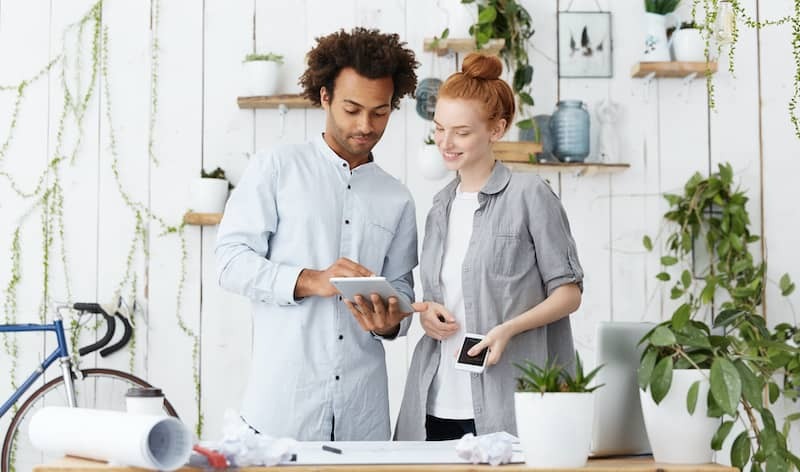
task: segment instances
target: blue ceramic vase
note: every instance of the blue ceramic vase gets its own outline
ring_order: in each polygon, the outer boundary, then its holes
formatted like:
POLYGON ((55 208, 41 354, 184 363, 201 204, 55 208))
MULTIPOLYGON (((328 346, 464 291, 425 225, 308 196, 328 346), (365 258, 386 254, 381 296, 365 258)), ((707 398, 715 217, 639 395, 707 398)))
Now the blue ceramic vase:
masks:
POLYGON ((567 162, 582 162, 590 153, 590 117, 583 102, 579 100, 563 100, 558 102, 557 107, 550 120, 550 129, 553 141, 553 153, 561 160, 567 162))

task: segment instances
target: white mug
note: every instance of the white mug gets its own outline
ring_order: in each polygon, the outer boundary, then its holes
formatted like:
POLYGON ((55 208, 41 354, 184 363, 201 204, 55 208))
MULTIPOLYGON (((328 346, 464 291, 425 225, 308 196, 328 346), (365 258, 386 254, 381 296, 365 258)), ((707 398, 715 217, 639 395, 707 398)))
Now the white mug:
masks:
POLYGON ((160 388, 129 388, 126 394, 126 409, 128 413, 143 415, 151 415, 166 416, 163 406, 164 404, 164 396, 160 388))

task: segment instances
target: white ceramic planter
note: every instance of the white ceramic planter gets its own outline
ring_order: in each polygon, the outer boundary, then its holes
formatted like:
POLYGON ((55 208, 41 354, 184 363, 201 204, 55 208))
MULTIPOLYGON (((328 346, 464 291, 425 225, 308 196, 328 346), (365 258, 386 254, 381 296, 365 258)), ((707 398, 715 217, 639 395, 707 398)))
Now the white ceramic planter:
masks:
POLYGON ((432 180, 439 180, 447 176, 449 171, 445 165, 444 161, 436 145, 423 145, 419 152, 418 157, 417 167, 420 173, 425 179, 432 180))
POLYGON ((669 44, 667 40, 666 33, 667 28, 671 25, 676 26, 680 24, 680 19, 675 13, 670 13, 663 15, 652 13, 644 13, 644 44, 642 60, 646 62, 663 61, 670 61, 669 44))
POLYGON ((655 461, 674 464, 702 464, 712 462, 713 454, 711 447, 711 440, 720 423, 720 419, 707 417, 707 404, 706 399, 709 391, 708 370, 682 369, 674 370, 671 389, 658 406, 653 400, 650 391, 640 390, 640 398, 645 425, 655 461), (699 379, 700 383, 695 412, 690 415, 687 410, 686 401, 688 391, 692 384, 699 379))
POLYGON ((671 39, 672 51, 676 61, 701 62, 705 62, 705 43, 699 29, 688 28, 677 30, 673 33, 671 39))
POLYGON ((219 213, 223 212, 228 195, 228 180, 209 178, 199 178, 190 182, 189 193, 189 210, 199 213, 219 213))
POLYGON ((594 397, 592 393, 528 393, 516 392, 515 397, 515 408, 517 431, 525 458, 527 466, 539 468, 577 468, 585 465, 590 451, 594 410, 594 397))
POLYGON ((243 64, 243 96, 260 96, 275 95, 278 89, 279 69, 279 64, 273 61, 245 61, 243 64))

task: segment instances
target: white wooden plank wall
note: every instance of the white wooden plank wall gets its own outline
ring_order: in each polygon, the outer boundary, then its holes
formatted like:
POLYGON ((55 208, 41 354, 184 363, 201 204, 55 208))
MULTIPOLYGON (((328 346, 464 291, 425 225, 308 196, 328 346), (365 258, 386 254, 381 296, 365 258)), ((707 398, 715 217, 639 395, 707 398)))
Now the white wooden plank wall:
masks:
MULTIPOLYGON (((108 85, 100 77, 86 115, 77 161, 61 173, 65 187, 65 242, 73 299, 109 301, 122 277, 135 223, 131 210, 124 204, 112 173, 109 128, 113 125, 124 191, 172 224, 177 224, 187 205, 187 183, 203 168, 224 167, 235 179, 251 153, 277 143, 307 140, 324 128, 324 113, 318 110, 291 110, 283 118, 278 110, 238 110, 235 100, 241 89, 241 60, 246 53, 270 51, 286 55, 281 93, 298 93, 297 79, 304 69, 304 55, 317 37, 343 27, 366 26, 399 33, 418 54, 420 79, 434 73, 442 79, 455 70, 456 57, 436 57, 422 52, 422 40, 450 27, 451 37, 464 36, 474 13, 456 0, 228 1, 161 0, 158 17, 153 1, 133 2, 106 0, 102 15, 109 34, 108 85), (152 101, 150 78, 154 66, 150 52, 156 26, 160 45, 154 149, 158 165, 147 157, 152 101), (107 85, 113 112, 109 121, 102 90, 107 85)), ((573 318, 577 347, 592 364, 597 322, 604 320, 660 320, 675 306, 664 286, 655 281, 661 249, 646 253, 641 244, 643 234, 651 235, 660 249, 660 217, 667 207, 660 193, 677 190, 695 170, 705 174, 723 162, 731 162, 742 186, 749 190, 753 227, 764 235, 771 282, 787 271, 799 280, 797 189, 793 176, 800 174, 800 144, 789 124, 787 110, 793 73, 788 26, 756 32, 743 29, 738 46, 735 78, 728 73, 725 57, 715 78, 718 110, 709 112, 704 81, 656 80, 649 84, 628 74, 641 53, 641 5, 627 0, 599 0, 600 8, 612 11, 614 76, 610 79, 558 79, 556 59, 556 19, 558 10, 597 10, 595 0, 524 1, 536 28, 530 53, 534 69, 534 114, 551 113, 559 99, 584 99, 592 112, 602 100, 612 100, 624 107, 619 129, 621 161, 632 164, 624 173, 589 175, 544 173, 568 211, 586 275, 584 302, 573 318)), ((176 235, 162 235, 158 224, 150 221, 145 253, 136 251, 138 323, 134 372, 163 387, 186 421, 198 422, 192 376, 192 341, 178 326, 178 316, 200 339, 199 365, 201 408, 205 421, 204 438, 218 437, 225 408, 237 408, 248 374, 252 339, 248 302, 217 288, 213 252, 216 227, 186 227, 187 271, 180 312, 176 313, 181 247, 176 235)), ((1 0, 0 11, 0 85, 14 84, 33 75, 62 49, 62 31, 94 3, 90 0, 64 2, 1 0)), ((28 89, 9 151, 1 165, 29 190, 53 154, 63 98, 57 69, 28 89)), ((379 164, 408 185, 415 196, 420 230, 435 192, 449 180, 427 181, 415 171, 418 153, 430 125, 415 114, 412 100, 404 100, 375 151, 379 164)), ((42 279, 40 215, 29 216, 21 232, 23 277, 18 289, 19 322, 36 322, 42 279)), ((30 203, 17 197, 0 177, 0 288, 9 285, 11 234, 30 203)), ((386 343, 392 417, 397 414, 408 363, 421 330, 416 322, 407 339, 386 343)), ((768 322, 797 322, 800 292, 785 300, 773 282, 766 293, 768 322)), ((51 344, 36 335, 19 336, 18 377, 30 370, 51 344)), ((760 10, 761 20, 790 13, 791 1, 743 1, 748 11, 760 10)), ((0 95, 0 145, 6 140, 15 94, 4 91, 0 95)), ((128 370, 131 355, 119 354, 106 359, 92 357, 84 363, 128 370)), ((51 270, 54 298, 67 297, 60 255, 51 270)), ((74 144, 78 131, 68 127, 64 142, 74 144)), ((0 371, 10 372, 10 358, 1 354, 0 371)), ((0 399, 11 391, 5 377, 0 382, 0 399)), ((85 54, 91 51, 90 34, 81 41, 85 54)), ((593 115, 593 140, 596 144, 597 117, 593 115)), ((89 81, 84 62, 83 88, 89 81)), ((688 18, 688 4, 679 11, 688 18)))

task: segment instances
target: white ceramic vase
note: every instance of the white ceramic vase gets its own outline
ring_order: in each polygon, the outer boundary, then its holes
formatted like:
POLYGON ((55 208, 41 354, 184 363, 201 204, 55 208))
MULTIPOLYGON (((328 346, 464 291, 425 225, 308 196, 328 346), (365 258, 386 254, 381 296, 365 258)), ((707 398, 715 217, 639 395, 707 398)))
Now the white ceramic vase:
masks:
POLYGON ((693 28, 687 28, 674 31, 670 40, 675 61, 696 62, 705 62, 705 42, 701 34, 701 30, 693 28))
POLYGON ((527 466, 538 468, 580 468, 586 464, 590 452, 594 410, 594 395, 590 393, 541 393, 516 392, 514 399, 517 430, 527 466))
POLYGON ((209 178, 199 178, 190 182, 189 193, 189 209, 194 212, 199 213, 223 213, 228 195, 228 180, 209 178))
POLYGON ((447 176, 449 171, 445 165, 442 157, 436 145, 426 145, 428 144, 422 146, 419 152, 417 166, 420 173, 426 180, 439 180, 447 176))
POLYGON ((266 96, 277 94, 279 75, 279 63, 272 61, 245 61, 243 64, 243 96, 266 96))
POLYGON ((680 25, 680 19, 675 13, 669 13, 664 15, 653 13, 645 13, 644 22, 645 37, 644 40, 643 62, 651 62, 670 61, 670 56, 669 45, 666 35, 666 31, 668 27, 680 25))
POLYGON ((657 405, 652 398, 650 391, 640 390, 640 398, 646 430, 655 461, 673 464, 702 464, 712 462, 713 454, 711 447, 711 440, 720 423, 720 419, 708 417, 706 399, 709 391, 708 370, 680 369, 674 370, 671 386, 665 398, 657 405), (696 407, 693 414, 688 414, 686 402, 688 390, 695 381, 700 381, 696 407))

